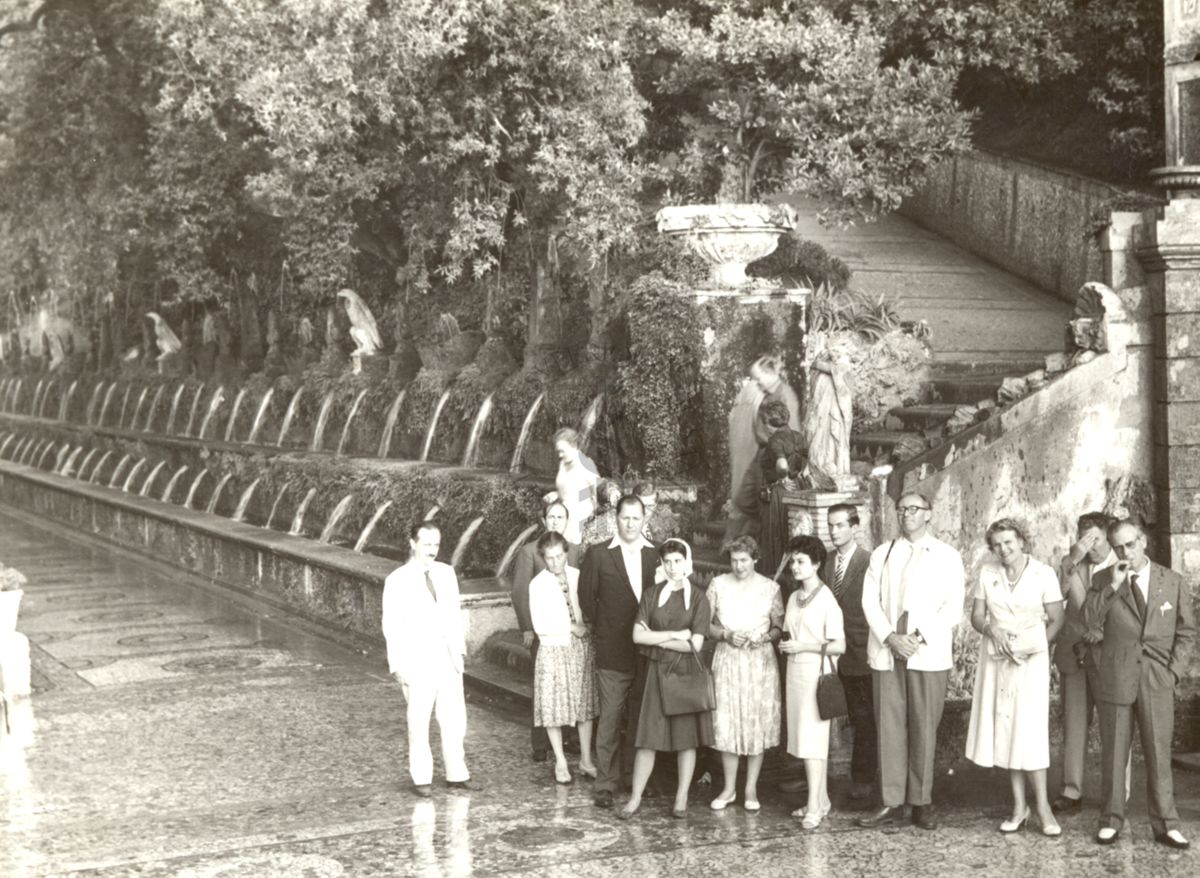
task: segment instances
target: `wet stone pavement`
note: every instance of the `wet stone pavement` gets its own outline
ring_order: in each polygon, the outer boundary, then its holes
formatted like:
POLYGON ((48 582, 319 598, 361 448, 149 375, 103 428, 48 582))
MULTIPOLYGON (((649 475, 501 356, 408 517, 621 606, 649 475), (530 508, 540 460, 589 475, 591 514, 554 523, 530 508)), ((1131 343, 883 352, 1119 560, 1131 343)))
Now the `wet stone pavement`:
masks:
MULTIPOLYGON (((362 656, 180 574, 139 562, 0 509, 0 560, 26 572, 29 583, 19 625, 33 643, 35 695, 14 710, 11 731, 0 743, 0 875, 264 876, 485 875, 834 875, 1194 875, 1200 873, 1200 851, 1177 853, 1153 843, 1145 817, 1143 768, 1136 761, 1132 824, 1114 848, 1094 845, 1095 777, 1083 813, 1064 818, 1064 837, 1053 842, 1032 831, 1004 837, 995 829, 1007 812, 1007 782, 1003 774, 962 767, 934 788, 943 827, 933 834, 907 826, 878 831, 856 829, 845 801, 846 778, 833 779, 835 811, 818 831, 805 834, 787 812, 800 803, 763 791, 761 813, 709 811, 710 788, 696 786, 688 819, 671 819, 669 798, 647 799, 639 816, 625 824, 591 805, 589 784, 555 785, 551 766, 528 761, 528 731, 513 714, 486 703, 469 704, 468 760, 486 790, 460 796, 437 786, 431 801, 413 797, 405 774, 403 704, 378 655, 362 656)), ((1200 774, 1177 770, 1176 783, 1186 834, 1200 842, 1200 774)))

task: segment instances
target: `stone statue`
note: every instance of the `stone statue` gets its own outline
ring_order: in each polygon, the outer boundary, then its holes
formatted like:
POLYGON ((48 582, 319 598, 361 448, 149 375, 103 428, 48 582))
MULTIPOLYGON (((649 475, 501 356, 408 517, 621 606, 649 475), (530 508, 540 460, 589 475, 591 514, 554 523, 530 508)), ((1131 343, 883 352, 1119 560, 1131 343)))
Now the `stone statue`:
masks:
POLYGON ((845 490, 857 487, 857 481, 850 473, 850 440, 852 420, 852 388, 850 376, 851 361, 848 350, 833 337, 823 333, 813 333, 808 366, 810 386, 805 428, 809 449, 809 473, 814 486, 822 490, 845 490))
POLYGON ((155 341, 159 352, 157 360, 160 364, 167 357, 180 352, 182 345, 178 337, 161 316, 156 311, 147 312, 146 316, 154 323, 155 341))
POLYGON ((357 346, 351 353, 354 374, 361 373, 362 357, 376 355, 382 350, 382 342, 374 317, 367 305, 355 292, 349 289, 343 289, 337 293, 337 298, 344 300, 344 306, 351 325, 349 335, 357 346))

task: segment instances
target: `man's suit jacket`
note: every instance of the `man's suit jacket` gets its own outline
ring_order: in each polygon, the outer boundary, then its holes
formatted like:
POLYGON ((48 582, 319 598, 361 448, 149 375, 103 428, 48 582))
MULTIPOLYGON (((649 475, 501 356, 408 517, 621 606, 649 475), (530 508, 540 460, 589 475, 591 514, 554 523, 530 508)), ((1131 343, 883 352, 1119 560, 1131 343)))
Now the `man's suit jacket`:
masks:
MULTIPOLYGON (((534 576, 546 569, 534 539, 519 549, 513 563, 511 601, 518 620, 519 629, 523 632, 534 630, 531 619, 529 595, 529 585, 534 576)), ((568 543, 567 556, 569 567, 579 567, 582 550, 578 544, 568 543)))
POLYGON ((846 567, 840 589, 834 589, 837 555, 836 550, 828 554, 822 573, 822 579, 834 593, 843 612, 846 650, 838 661, 838 670, 843 674, 851 676, 863 676, 871 674, 867 660, 867 647, 870 631, 862 606, 863 583, 870 559, 870 552, 857 545, 846 567))
POLYGON ((1151 562, 1146 615, 1144 620, 1139 616, 1129 577, 1115 591, 1112 587, 1117 568, 1111 567, 1096 574, 1083 606, 1084 623, 1088 630, 1101 634, 1099 668, 1094 695, 1098 700, 1120 705, 1132 704, 1137 698, 1143 663, 1148 663, 1148 678, 1152 689, 1172 689, 1185 672, 1192 644, 1196 636, 1195 612, 1189 590, 1181 575, 1151 562))
MULTIPOLYGON (((632 630, 640 603, 629 580, 620 547, 597 543, 586 550, 580 570, 579 591, 580 607, 585 619, 593 628, 597 669, 633 672, 636 661, 636 652, 632 638, 632 630)), ((659 563, 658 552, 653 547, 645 546, 641 549, 641 590, 643 594, 654 585, 654 573, 659 563)))
MULTIPOLYGON (((1063 559, 1059 572, 1059 580, 1064 600, 1064 623, 1053 645, 1053 660, 1061 674, 1070 675, 1084 671, 1076 654, 1075 644, 1080 641, 1085 630, 1081 605, 1076 607, 1069 594, 1074 585, 1081 587, 1085 599, 1095 576, 1106 567, 1116 562, 1116 558, 1111 553, 1102 566, 1094 564, 1086 558, 1076 565, 1071 565, 1068 557, 1063 559)), ((1095 657, 1089 649, 1088 654, 1089 667, 1095 671, 1095 657)))
POLYGON ((461 607, 457 577, 450 565, 434 561, 430 573, 437 596, 436 601, 429 591, 421 567, 410 561, 390 573, 383 588, 381 626, 386 641, 389 669, 407 683, 421 681, 441 667, 440 661, 448 661, 457 672, 462 672, 465 652, 465 625, 461 607))

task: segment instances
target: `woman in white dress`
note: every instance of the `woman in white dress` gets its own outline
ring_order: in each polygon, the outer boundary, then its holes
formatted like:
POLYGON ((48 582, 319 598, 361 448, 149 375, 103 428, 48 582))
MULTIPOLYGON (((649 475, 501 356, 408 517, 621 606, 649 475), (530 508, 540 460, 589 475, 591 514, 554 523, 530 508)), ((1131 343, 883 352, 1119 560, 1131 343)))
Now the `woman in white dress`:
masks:
POLYGON ((556 475, 554 495, 546 500, 556 499, 563 503, 568 512, 568 524, 564 534, 569 542, 578 545, 582 538, 582 524, 590 518, 595 511, 596 490, 599 477, 594 464, 580 449, 578 432, 569 428, 562 428, 553 435, 554 448, 559 460, 559 467, 556 475))
POLYGON ((783 636, 778 649, 788 657, 786 676, 787 753, 804 761, 808 788, 807 806, 792 813, 802 819, 802 828, 810 830, 818 827, 831 808, 827 785, 827 769, 831 721, 820 719, 817 701, 817 684, 824 664, 830 664, 823 656, 838 656, 845 652, 845 638, 842 612, 834 594, 820 579, 818 573, 826 558, 826 549, 819 538, 812 536, 796 536, 789 543, 792 578, 798 585, 786 604, 783 636))
POLYGON ((561 534, 549 531, 539 539, 536 547, 546 567, 531 580, 529 586, 530 617, 539 641, 534 674, 534 725, 544 727, 555 758, 555 777, 558 783, 570 783, 572 779, 563 748, 562 726, 575 725, 578 730, 580 749, 579 771, 594 779, 597 771, 591 759, 592 722, 598 713, 598 695, 594 682, 594 648, 579 607, 578 590, 579 571, 567 565, 567 542, 561 534))
POLYGON ((1049 765, 1049 646, 1064 622, 1063 599, 1053 568, 1027 555, 1028 540, 1020 524, 1011 519, 1000 519, 988 527, 986 541, 997 559, 983 564, 975 591, 971 618, 972 626, 982 634, 966 751, 967 757, 979 766, 1008 768, 1013 796, 1013 815, 1000 825, 1000 832, 1015 832, 1024 826, 1030 814, 1025 791, 1027 778, 1033 785, 1036 812, 1046 836, 1062 834, 1047 797, 1046 770, 1049 765))
POLYGON ((753 537, 739 536, 725 546, 732 572, 715 577, 706 592, 713 611, 708 637, 717 641, 712 667, 716 699, 714 715, 714 747, 721 753, 724 780, 723 790, 711 803, 712 810, 722 810, 735 800, 738 765, 741 756, 748 758, 743 805, 747 811, 758 811, 757 783, 766 749, 778 745, 780 736, 781 698, 778 661, 772 648, 780 639, 783 621, 783 604, 779 584, 755 571, 758 549, 753 537))

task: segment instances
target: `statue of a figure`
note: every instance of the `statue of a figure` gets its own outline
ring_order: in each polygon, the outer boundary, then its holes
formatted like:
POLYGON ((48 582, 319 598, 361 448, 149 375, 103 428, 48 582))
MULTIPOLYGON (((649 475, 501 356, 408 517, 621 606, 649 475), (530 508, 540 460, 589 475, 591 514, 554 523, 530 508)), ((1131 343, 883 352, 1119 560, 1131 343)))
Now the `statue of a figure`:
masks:
POLYGON ((150 319, 154 325, 156 347, 159 352, 156 359, 160 364, 168 356, 179 353, 182 348, 181 341, 167 323, 156 311, 146 312, 146 317, 150 319))
POLYGON ((823 333, 814 333, 811 339, 809 363, 810 387, 805 428, 808 444, 810 478, 815 487, 824 490, 841 490, 850 477, 850 442, 852 419, 852 388, 850 376, 851 363, 848 349, 835 338, 823 333))
POLYGON ((53 371, 62 365, 66 358, 61 337, 56 333, 52 332, 44 335, 45 345, 46 343, 49 362, 49 370, 53 371))
POLYGON ((351 289, 343 289, 337 293, 337 298, 344 300, 344 306, 351 325, 349 333, 357 348, 351 354, 354 375, 361 373, 361 357, 377 355, 382 350, 382 341, 373 315, 364 301, 351 289))

